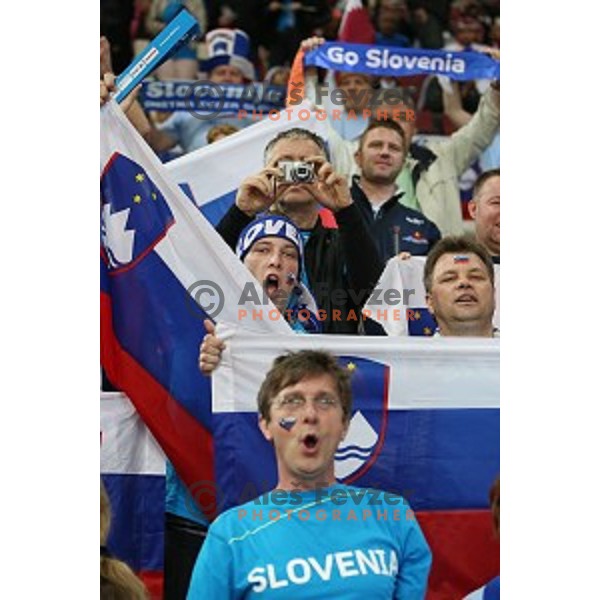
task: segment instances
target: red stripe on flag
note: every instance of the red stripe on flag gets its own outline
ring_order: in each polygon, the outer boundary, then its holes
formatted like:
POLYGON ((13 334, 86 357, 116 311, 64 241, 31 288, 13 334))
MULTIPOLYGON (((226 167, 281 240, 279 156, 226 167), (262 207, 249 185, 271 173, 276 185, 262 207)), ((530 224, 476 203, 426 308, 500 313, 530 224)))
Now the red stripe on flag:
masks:
POLYGON ((150 600, 163 600, 163 571, 141 571, 136 575, 141 579, 149 593, 150 600))
MULTIPOLYGON (((101 307, 101 362, 110 381, 127 395, 188 488, 193 490, 194 484, 201 482, 214 482, 214 457, 212 435, 176 401, 165 388, 140 365, 120 344, 112 328, 112 305, 109 295, 101 293, 100 303, 101 307)), ((211 519, 215 517, 216 500, 207 490, 207 486, 203 485, 201 498, 196 498, 205 514, 211 519)))
POLYGON ((388 411, 389 391, 390 368, 385 369, 384 381, 383 402, 382 411, 383 417, 378 442, 368 461, 355 473, 346 480, 344 484, 349 485, 364 475, 372 466, 376 462, 385 443, 385 438, 387 430, 387 425, 389 410, 388 411))
POLYGON ((432 568, 429 579, 427 600, 459 600, 499 574, 500 568, 499 541, 494 532, 490 510, 449 510, 447 511, 421 511, 416 513, 418 521, 431 549, 433 556, 432 568))

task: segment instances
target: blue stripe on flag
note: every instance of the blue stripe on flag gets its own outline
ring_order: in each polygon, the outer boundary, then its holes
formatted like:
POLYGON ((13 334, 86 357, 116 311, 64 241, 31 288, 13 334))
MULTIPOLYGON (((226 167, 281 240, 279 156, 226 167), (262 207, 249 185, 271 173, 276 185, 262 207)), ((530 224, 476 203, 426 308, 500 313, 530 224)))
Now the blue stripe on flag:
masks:
POLYGON ((220 221, 235 201, 235 198, 238 190, 236 189, 210 201, 201 206, 200 209, 205 218, 215 227, 220 221))
POLYGON ((201 374, 197 366, 198 348, 205 334, 203 321, 206 316, 169 268, 155 252, 151 252, 142 259, 135 268, 109 277, 113 307, 113 325, 117 336, 123 346, 192 415, 210 429, 211 419, 210 380, 201 374))
POLYGON ((111 529, 107 544, 110 552, 119 559, 124 561, 135 571, 145 570, 159 571, 163 568, 165 477, 160 475, 128 475, 106 474, 102 477, 110 499, 112 515, 111 529))
MULTIPOLYGON (((237 190, 237 188, 200 206, 200 211, 203 215, 212 225, 216 227, 220 221, 235 201, 237 190)), ((192 189, 188 183, 179 183, 179 186, 186 196, 192 200, 195 206, 197 205, 192 189)))
MULTIPOLYGON (((404 495, 414 510, 472 509, 488 507, 488 492, 490 484, 499 473, 499 409, 436 409, 432 410, 389 410, 384 444, 379 455, 371 468, 352 483, 360 487, 372 487, 404 495)), ((260 494, 274 488, 277 482, 277 472, 273 447, 263 437, 258 428, 256 413, 221 413, 214 416, 214 436, 219 509, 223 510, 250 500, 260 494)), ((368 411, 363 410, 365 417, 369 418, 368 411)))

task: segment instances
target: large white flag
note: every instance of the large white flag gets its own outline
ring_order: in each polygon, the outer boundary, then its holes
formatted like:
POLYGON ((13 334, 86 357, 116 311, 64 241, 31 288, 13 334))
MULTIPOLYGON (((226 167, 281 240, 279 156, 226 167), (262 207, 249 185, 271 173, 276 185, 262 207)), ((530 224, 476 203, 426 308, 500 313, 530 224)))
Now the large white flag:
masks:
POLYGON ((263 169, 264 149, 268 142, 280 132, 296 127, 307 129, 326 139, 327 129, 322 119, 318 120, 315 112, 310 110, 310 103, 303 103, 297 106, 280 111, 277 119, 267 118, 222 139, 216 144, 210 144, 173 161, 166 165, 173 181, 181 185, 185 191, 203 211, 212 223, 216 223, 233 202, 236 191, 243 179, 263 169))

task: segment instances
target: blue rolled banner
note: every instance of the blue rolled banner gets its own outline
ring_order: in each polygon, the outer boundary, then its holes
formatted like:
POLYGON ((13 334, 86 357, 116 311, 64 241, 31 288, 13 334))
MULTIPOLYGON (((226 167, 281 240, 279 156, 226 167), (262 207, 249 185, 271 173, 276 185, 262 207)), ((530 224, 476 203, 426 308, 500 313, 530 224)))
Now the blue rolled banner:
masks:
POLYGON ((281 110, 285 107, 286 88, 281 86, 266 86, 261 83, 237 84, 216 84, 206 81, 143 81, 139 99, 145 110, 151 110, 161 112, 172 112, 183 111, 192 112, 197 115, 236 114, 241 110, 248 112, 261 111, 267 115, 270 110, 281 110))
POLYGON ((136 56, 130 64, 115 80, 116 90, 114 97, 117 102, 122 102, 138 84, 142 82, 154 70, 169 58, 183 45, 187 43, 201 31, 195 18, 183 8, 174 19, 166 25, 164 29, 155 37, 145 49, 136 56))
POLYGON ((359 72, 379 76, 442 75, 455 80, 464 81, 479 79, 500 79, 500 67, 499 62, 482 53, 469 51, 458 52, 454 51, 420 49, 327 42, 304 56, 304 66, 315 66, 338 71, 359 72))

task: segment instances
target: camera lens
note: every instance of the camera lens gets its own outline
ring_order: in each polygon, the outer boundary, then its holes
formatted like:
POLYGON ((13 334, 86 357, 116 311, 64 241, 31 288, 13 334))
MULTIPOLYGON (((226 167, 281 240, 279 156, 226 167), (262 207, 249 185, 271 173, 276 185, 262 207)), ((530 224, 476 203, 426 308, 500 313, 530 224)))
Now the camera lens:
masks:
POLYGON ((295 166, 293 174, 294 180, 295 182, 304 183, 309 183, 313 181, 314 177, 314 168, 312 164, 308 163, 300 163, 295 166))
POLYGON ((308 168, 304 165, 297 167, 296 172, 296 179, 299 181, 305 181, 309 179, 310 177, 310 173, 308 168))

